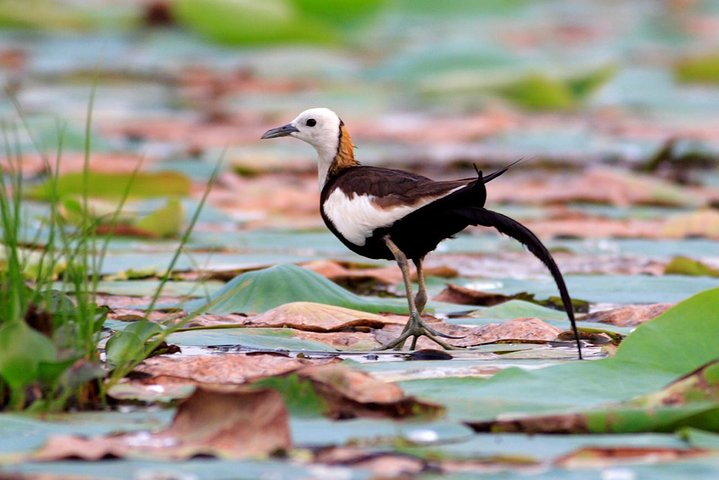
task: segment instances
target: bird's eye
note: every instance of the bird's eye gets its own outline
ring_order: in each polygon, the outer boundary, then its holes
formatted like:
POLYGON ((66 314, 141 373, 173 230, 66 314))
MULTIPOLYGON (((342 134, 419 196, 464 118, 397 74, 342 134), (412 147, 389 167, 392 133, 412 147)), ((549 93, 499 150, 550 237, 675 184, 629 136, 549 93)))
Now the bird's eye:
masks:
POLYGON ((316 124, 317 123, 315 119, 311 118, 306 121, 306 125, 309 127, 314 127, 316 124))

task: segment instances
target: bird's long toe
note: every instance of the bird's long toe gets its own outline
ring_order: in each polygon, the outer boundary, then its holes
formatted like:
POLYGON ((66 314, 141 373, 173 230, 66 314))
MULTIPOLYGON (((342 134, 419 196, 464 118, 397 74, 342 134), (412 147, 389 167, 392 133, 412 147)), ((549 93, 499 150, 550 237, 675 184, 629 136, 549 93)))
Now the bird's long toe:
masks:
POLYGON ((395 339, 389 342, 378 349, 382 351, 392 349, 401 350, 408 339, 411 337, 412 341, 410 348, 412 350, 416 348, 417 339, 423 336, 426 337, 446 350, 450 350, 459 348, 447 343, 438 337, 453 339, 460 339, 464 337, 456 337, 441 333, 430 327, 420 318, 416 318, 412 316, 399 336, 395 339))
POLYGON ((422 322, 421 325, 425 330, 427 332, 431 334, 436 337, 440 337, 450 339, 454 339, 456 340, 465 338, 465 336, 454 336, 443 333, 436 330, 422 322))

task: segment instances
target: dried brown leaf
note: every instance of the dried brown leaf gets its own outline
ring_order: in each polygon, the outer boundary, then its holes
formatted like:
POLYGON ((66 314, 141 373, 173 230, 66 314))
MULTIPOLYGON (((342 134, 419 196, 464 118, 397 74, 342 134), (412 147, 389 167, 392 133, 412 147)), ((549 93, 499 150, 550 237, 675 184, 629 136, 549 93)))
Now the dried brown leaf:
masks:
POLYGON ((673 305, 665 302, 660 304, 642 305, 629 305, 609 310, 590 313, 583 320, 595 322, 605 323, 623 327, 628 327, 635 326, 655 318, 663 313, 673 305))
POLYGON ((195 445, 200 451, 210 448, 206 453, 215 454, 231 458, 262 457, 291 447, 291 441, 288 420, 288 414, 282 398, 276 391, 268 389, 259 390, 249 389, 219 389, 199 387, 194 394, 180 404, 172 424, 168 429, 160 434, 165 440, 177 439, 195 445))
POLYGON ((618 464, 674 461, 682 459, 693 458, 710 454, 710 451, 699 449, 687 448, 618 446, 616 447, 585 447, 558 458, 553 462, 558 466, 566 468, 602 468, 618 464))
POLYGON ((263 457, 291 447, 288 414, 281 396, 273 390, 261 390, 239 387, 224 389, 200 387, 188 398, 180 403, 172 424, 166 429, 158 433, 138 432, 98 437, 62 436, 51 436, 43 447, 28 457, 34 461, 52 461, 69 459, 96 460, 107 458, 143 458, 186 459, 201 455, 209 455, 233 459, 263 457))
POLYGON ((346 308, 310 302, 292 302, 272 309, 260 315, 245 320, 244 326, 261 327, 285 327, 308 331, 325 333, 360 328, 366 330, 373 328, 381 328, 388 324, 404 324, 404 321, 396 316, 383 316, 346 308))
POLYGON ((205 314, 197 316, 187 323, 186 327, 210 327, 224 325, 222 326, 233 325, 239 327, 245 326, 245 325, 248 320, 248 316, 244 314, 236 314, 205 314))
POLYGON ((337 332, 321 333, 297 330, 293 332, 293 338, 308 340, 319 342, 340 350, 370 351, 382 346, 376 339, 374 334, 370 332, 361 332, 357 331, 349 332, 337 332))
MULTIPOLYGON (((115 295, 100 292, 96 295, 96 301, 98 305, 110 307, 118 315, 126 315, 137 316, 138 313, 142 313, 142 309, 131 309, 127 307, 148 305, 152 300, 152 295, 137 297, 133 296, 115 295)), ((184 299, 180 297, 164 295, 158 298, 158 303, 175 304, 180 304, 184 299)), ((152 319, 154 319, 156 313, 158 316, 177 315, 174 313, 170 314, 161 312, 152 312, 152 319)), ((108 317, 113 318, 114 314, 111 312, 108 317)))
MULTIPOLYGON (((446 341, 456 347, 467 347, 496 342, 502 340, 519 340, 545 342, 555 340, 562 330, 547 323, 537 318, 519 318, 497 324, 490 324, 477 327, 468 327, 438 322, 431 324, 433 328, 448 335, 462 337, 458 339, 447 339, 446 341)), ((390 326, 383 329, 375 331, 375 336, 380 343, 385 344, 399 336, 402 328, 390 326)), ((417 349, 428 348, 436 348, 436 344, 424 337, 420 337, 417 344, 417 349)))
POLYGON ((469 288, 454 284, 448 283, 445 289, 440 292, 433 300, 438 301, 466 305, 493 306, 514 299, 521 299, 526 300, 531 296, 522 293, 514 295, 506 295, 495 292, 486 292, 469 288))
POLYGON ((659 232, 664 236, 672 238, 703 237, 708 238, 719 238, 719 211, 711 209, 704 209, 698 211, 673 217, 665 221, 659 232))
POLYGON ((338 282, 344 282, 351 281, 355 282, 362 281, 374 281, 384 285, 391 285, 399 283, 402 279, 401 271, 395 266, 378 268, 379 267, 353 268, 348 268, 347 264, 342 263, 330 260, 318 260, 301 265, 305 268, 320 274, 331 280, 338 282))
POLYGON ((427 461, 413 456, 397 453, 368 451, 358 447, 330 447, 316 452, 314 462, 337 466, 349 466, 355 468, 361 468, 369 470, 381 476, 376 478, 412 478, 416 475, 422 473, 427 467, 427 461))
MULTIPOLYGON (((338 361, 334 359, 299 359, 277 354, 230 354, 226 355, 208 355, 173 357, 160 356, 147 359, 136 367, 134 371, 166 378, 179 378, 198 383, 227 384, 240 384, 266 377, 288 373, 312 365, 323 364, 338 361)), ((142 383, 149 383, 146 379, 142 383)))
POLYGON ((438 405, 418 400, 413 397, 408 397, 396 384, 379 381, 366 373, 348 368, 341 365, 323 365, 308 367, 296 372, 299 377, 311 381, 317 393, 327 402, 329 410, 328 414, 334 418, 352 418, 359 417, 400 418, 417 415, 433 417, 443 414, 444 408, 438 405))
POLYGON ((537 416, 533 416, 515 419, 497 420, 493 420, 477 422, 467 422, 468 425, 477 432, 491 432, 514 433, 518 432, 530 434, 546 433, 569 434, 589 433, 586 415, 578 413, 576 414, 568 414, 537 416))

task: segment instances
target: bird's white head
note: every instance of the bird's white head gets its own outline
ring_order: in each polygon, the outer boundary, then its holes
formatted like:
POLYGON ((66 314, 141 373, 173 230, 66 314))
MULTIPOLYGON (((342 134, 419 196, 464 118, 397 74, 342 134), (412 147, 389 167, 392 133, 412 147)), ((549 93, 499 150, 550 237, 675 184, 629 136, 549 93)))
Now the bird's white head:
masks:
POLYGON ((280 127, 271 129, 263 134, 262 139, 275 138, 285 136, 291 136, 297 138, 306 142, 313 146, 319 152, 332 151, 333 156, 337 149, 340 131, 340 127, 341 121, 337 114, 331 110, 326 108, 313 108, 304 111, 289 123, 280 127))
POLYGON ((311 108, 300 113, 294 120, 283 126, 271 129, 264 133, 261 138, 266 139, 289 136, 305 141, 314 147, 318 154, 318 166, 321 188, 324 184, 328 171, 342 151, 341 142, 349 142, 351 154, 351 141, 338 115, 333 111, 327 108, 311 108))

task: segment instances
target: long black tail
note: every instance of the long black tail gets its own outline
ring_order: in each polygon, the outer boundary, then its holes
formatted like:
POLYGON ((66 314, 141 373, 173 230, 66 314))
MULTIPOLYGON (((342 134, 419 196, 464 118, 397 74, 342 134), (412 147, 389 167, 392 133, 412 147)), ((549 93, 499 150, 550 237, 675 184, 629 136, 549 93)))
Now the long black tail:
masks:
POLYGON ((582 359, 582 348, 576 324, 572 302, 562 274, 549 251, 534 233, 526 227, 513 219, 502 214, 482 208, 472 207, 456 209, 457 213, 467 218, 471 224, 491 227, 525 245, 531 253, 544 263, 552 275, 557 285, 564 308, 570 321, 572 330, 575 336, 579 359, 582 359))

